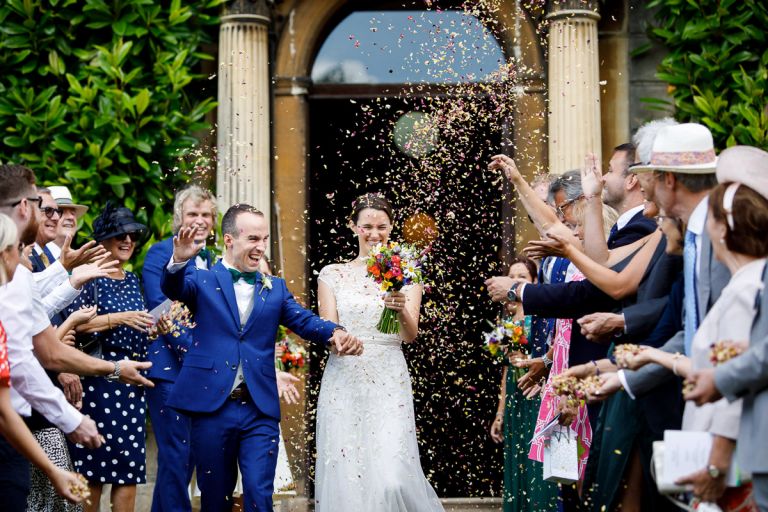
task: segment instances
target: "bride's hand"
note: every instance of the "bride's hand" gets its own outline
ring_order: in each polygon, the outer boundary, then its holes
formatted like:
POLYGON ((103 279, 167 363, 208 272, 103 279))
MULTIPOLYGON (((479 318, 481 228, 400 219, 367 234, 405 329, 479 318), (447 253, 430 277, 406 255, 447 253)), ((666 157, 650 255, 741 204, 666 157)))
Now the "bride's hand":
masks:
POLYGON ((406 295, 400 291, 393 291, 386 294, 385 299, 385 307, 389 309, 394 311, 399 312, 403 311, 406 301, 406 295))

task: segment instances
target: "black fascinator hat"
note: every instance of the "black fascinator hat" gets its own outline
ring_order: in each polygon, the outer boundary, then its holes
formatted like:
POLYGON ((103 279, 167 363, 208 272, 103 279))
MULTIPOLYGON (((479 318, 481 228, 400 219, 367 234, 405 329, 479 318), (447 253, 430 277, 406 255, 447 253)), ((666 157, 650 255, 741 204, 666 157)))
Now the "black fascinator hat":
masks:
POLYGON ((147 227, 137 221, 134 215, 128 208, 120 206, 116 206, 109 200, 104 209, 99 216, 93 223, 93 238, 98 242, 128 233, 135 234, 139 241, 143 240, 147 232, 147 227))

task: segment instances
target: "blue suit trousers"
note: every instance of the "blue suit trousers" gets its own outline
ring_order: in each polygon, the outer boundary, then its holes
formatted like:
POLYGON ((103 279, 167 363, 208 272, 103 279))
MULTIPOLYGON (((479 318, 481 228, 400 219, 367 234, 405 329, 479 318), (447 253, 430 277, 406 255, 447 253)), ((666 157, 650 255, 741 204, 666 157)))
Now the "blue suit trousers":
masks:
POLYGON ((221 408, 210 414, 197 413, 192 415, 192 447, 197 468, 198 484, 201 490, 201 512, 229 512, 233 509, 232 494, 236 485, 238 461, 243 481, 243 508, 245 512, 273 512, 272 498, 274 478, 279 446, 279 423, 276 419, 261 412, 251 399, 242 400, 227 400, 221 408))
POLYGON ((194 467, 191 446, 191 420, 187 414, 165 405, 174 383, 162 380, 153 380, 155 387, 146 389, 146 396, 153 429, 158 448, 157 473, 152 502, 152 512, 192 512, 188 489, 194 467))

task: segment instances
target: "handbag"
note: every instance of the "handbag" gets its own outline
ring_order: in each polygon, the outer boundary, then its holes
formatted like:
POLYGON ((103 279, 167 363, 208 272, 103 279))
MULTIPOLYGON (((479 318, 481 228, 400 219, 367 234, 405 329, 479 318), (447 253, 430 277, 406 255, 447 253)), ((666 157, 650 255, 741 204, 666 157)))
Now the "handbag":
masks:
POLYGON ((551 436, 544 442, 543 474, 543 478, 547 481, 568 484, 577 482, 579 478, 579 467, 577 434, 570 427, 558 425, 551 430, 551 436))
MULTIPOLYGON (((92 333, 78 333, 75 337, 75 348, 95 358, 101 358, 102 354, 102 350, 100 333, 94 332, 92 333)), ((92 305, 96 305, 98 308, 98 299, 99 295, 98 290, 98 285, 95 284, 93 288, 91 299, 92 299, 92 305)))

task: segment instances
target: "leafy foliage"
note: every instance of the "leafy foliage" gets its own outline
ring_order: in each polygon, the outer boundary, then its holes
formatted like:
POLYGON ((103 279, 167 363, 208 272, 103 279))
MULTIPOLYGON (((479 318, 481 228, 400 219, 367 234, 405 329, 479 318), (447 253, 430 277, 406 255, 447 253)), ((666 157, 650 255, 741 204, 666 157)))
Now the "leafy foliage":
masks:
POLYGON ((204 116, 215 107, 213 92, 203 90, 208 81, 199 72, 201 60, 214 60, 201 46, 214 40, 218 24, 216 7, 225 0, 109 0, 4 0, 0 9, 0 160, 21 163, 35 170, 39 183, 68 185, 76 200, 91 207, 84 220, 81 235, 89 236, 93 220, 109 197, 125 205, 149 226, 154 239, 169 234, 173 190, 187 179, 183 171, 191 166, 185 158, 199 143, 193 134, 210 128, 204 116))
POLYGON ((668 83, 678 117, 703 123, 712 130, 716 146, 722 149, 737 144, 768 148, 768 105, 765 94, 768 83, 768 48, 765 29, 768 25, 768 4, 763 0, 653 0, 647 7, 655 10, 656 26, 651 29, 651 36, 662 42, 670 52, 659 66, 657 77, 668 83))

